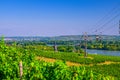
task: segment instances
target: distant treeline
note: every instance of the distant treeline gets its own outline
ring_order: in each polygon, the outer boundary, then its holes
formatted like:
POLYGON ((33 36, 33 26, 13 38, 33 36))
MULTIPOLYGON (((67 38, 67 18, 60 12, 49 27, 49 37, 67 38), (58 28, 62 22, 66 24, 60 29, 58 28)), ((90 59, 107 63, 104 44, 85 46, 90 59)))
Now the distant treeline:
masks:
MULTIPOLYGON (((105 41, 98 41, 94 40, 92 41, 88 41, 87 43, 87 47, 88 49, 92 49, 105 50, 111 50, 120 51, 120 41, 110 40, 112 41, 103 40, 105 41)), ((74 47, 74 46, 82 48, 86 47, 85 46, 85 42, 84 41, 80 41, 78 40, 74 41, 70 40, 72 41, 56 41, 56 44, 59 45, 70 46, 70 45, 74 47)), ((54 41, 48 41, 45 43, 52 45, 54 44, 54 41)))
MULTIPOLYGON (((31 46, 40 45, 48 46, 52 47, 56 44, 58 46, 58 50, 60 51, 64 51, 71 52, 77 50, 82 50, 80 49, 85 47, 85 46, 84 42, 85 43, 82 39, 82 41, 78 40, 73 40, 65 41, 59 40, 53 41, 55 40, 49 40, 37 41, 33 40, 35 41, 7 41, 5 42, 9 45, 13 45, 11 44, 16 43, 16 45, 26 46, 33 45, 31 46)), ((101 41, 91 40, 93 41, 88 41, 87 44, 87 48, 90 49, 106 50, 111 50, 120 51, 120 41, 115 40, 107 41, 108 40, 101 41)))
MULTIPOLYGON (((87 49, 92 49, 105 50, 109 50, 120 51, 120 41, 97 41, 99 42, 95 41, 89 41, 87 47, 89 48, 87 49)), ((82 48, 84 48, 84 41, 81 45, 82 48)))

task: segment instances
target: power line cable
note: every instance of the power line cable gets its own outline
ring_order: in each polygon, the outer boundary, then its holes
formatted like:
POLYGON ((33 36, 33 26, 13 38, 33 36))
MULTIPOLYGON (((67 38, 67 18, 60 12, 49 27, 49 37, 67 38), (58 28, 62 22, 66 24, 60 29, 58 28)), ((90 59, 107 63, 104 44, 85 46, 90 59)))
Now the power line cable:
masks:
POLYGON ((104 17, 99 20, 96 24, 95 26, 96 26, 96 29, 94 29, 95 31, 93 32, 92 33, 96 32, 97 30, 101 29, 102 27, 109 23, 109 22, 111 22, 113 19, 116 18, 118 15, 113 18, 107 22, 105 24, 101 26, 101 24, 99 23, 104 22, 104 20, 106 21, 105 19, 106 19, 112 16, 114 13, 117 13, 119 11, 119 8, 118 8, 119 7, 119 4, 117 4, 117 6, 115 6, 114 8, 112 8, 112 10, 109 11, 104 17), (101 26, 101 27, 100 26, 101 26), (100 27, 100 28, 99 28, 100 27))
POLYGON ((113 28, 115 28, 113 27, 118 25, 118 23, 115 24, 111 26, 108 26, 107 28, 100 32, 102 32, 103 33, 112 29, 113 28))
POLYGON ((98 30, 100 33, 100 29, 101 30, 107 25, 111 23, 109 22, 111 22, 117 18, 120 14, 119 12, 118 14, 112 17, 112 18, 102 25, 101 24, 97 30, 96 28, 94 32, 91 33, 98 33, 98 30))
POLYGON ((99 28, 96 30, 101 30, 104 26, 108 24, 115 19, 120 15, 120 13, 118 14, 111 19, 107 22, 104 24, 99 28))
POLYGON ((117 12, 118 10, 119 12, 119 9, 120 3, 118 4, 114 7, 104 16, 102 16, 104 17, 100 19, 96 24, 97 27, 99 25, 97 24, 101 25, 98 23, 103 22, 104 19, 108 17, 112 17, 109 15, 111 15, 117 12))

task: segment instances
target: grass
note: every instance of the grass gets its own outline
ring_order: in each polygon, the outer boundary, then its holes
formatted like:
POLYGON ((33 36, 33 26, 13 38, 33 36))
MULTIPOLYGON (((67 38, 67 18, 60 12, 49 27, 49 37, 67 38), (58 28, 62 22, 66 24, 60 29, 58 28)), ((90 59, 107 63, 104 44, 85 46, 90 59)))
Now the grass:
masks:
MULTIPOLYGON (((36 55, 36 57, 45 57, 45 59, 48 58, 46 59, 50 58, 51 60, 51 58, 55 60, 55 59, 71 62, 80 64, 80 66, 83 65, 81 66, 85 65, 91 65, 92 63, 92 66, 84 66, 87 68, 85 69, 93 70, 93 72, 100 73, 105 75, 109 75, 115 77, 115 80, 120 80, 120 75, 119 77, 120 73, 119 74, 120 70, 120 57, 118 56, 110 56, 100 55, 88 54, 88 57, 86 58, 85 59, 83 54, 74 53, 66 52, 58 52, 50 51, 40 50, 36 49, 38 50, 33 50, 29 52, 37 54, 36 55), (99 64, 101 65, 98 65, 99 64)), ((70 64, 72 63, 67 63, 70 64)))
POLYGON ((101 55, 97 55, 89 54, 87 58, 84 58, 84 56, 77 53, 73 53, 61 52, 56 52, 56 53, 52 51, 39 51, 37 54, 37 56, 47 57, 48 58, 59 59, 65 61, 69 61, 78 63, 83 64, 89 64, 87 65, 91 64, 95 64, 94 65, 98 63, 102 63, 107 61, 114 62, 120 62, 120 57, 114 56, 109 56, 101 55))
POLYGON ((52 51, 42 51, 36 54, 39 56, 50 58, 59 59, 64 61, 68 61, 75 62, 83 64, 89 64, 93 61, 89 58, 85 58, 78 55, 80 54, 75 53, 77 54, 73 53, 59 52, 55 53, 52 51))
POLYGON ((91 70, 94 72, 99 73, 103 73, 101 74, 113 76, 115 77, 115 80, 120 80, 120 64, 110 64, 108 65, 98 65, 90 66, 86 66, 86 69, 91 70))

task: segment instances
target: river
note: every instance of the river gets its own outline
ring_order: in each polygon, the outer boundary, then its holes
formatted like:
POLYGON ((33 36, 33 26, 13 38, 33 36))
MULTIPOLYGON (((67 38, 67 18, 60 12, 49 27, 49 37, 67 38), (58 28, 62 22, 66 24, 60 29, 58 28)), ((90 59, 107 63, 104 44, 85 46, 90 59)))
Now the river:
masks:
POLYGON ((99 50, 89 49, 86 51, 90 54, 98 54, 107 55, 116 56, 120 56, 120 51, 111 51, 103 50, 99 50))
MULTIPOLYGON (((116 56, 120 56, 120 51, 114 51, 102 50, 91 49, 87 49, 87 53, 90 54, 96 54, 107 55, 116 56)), ((52 45, 47 45, 50 46, 54 46, 52 45)))

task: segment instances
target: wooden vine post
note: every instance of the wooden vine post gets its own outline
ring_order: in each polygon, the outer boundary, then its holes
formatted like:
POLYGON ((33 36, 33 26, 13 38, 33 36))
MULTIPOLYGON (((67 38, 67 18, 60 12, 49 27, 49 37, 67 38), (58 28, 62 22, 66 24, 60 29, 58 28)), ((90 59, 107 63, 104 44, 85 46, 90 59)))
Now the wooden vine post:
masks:
POLYGON ((19 64, 20 76, 20 80, 22 80, 23 70, 22 62, 21 60, 19 64))
POLYGON ((55 40, 54 45, 54 51, 57 52, 58 52, 56 42, 55 40))

